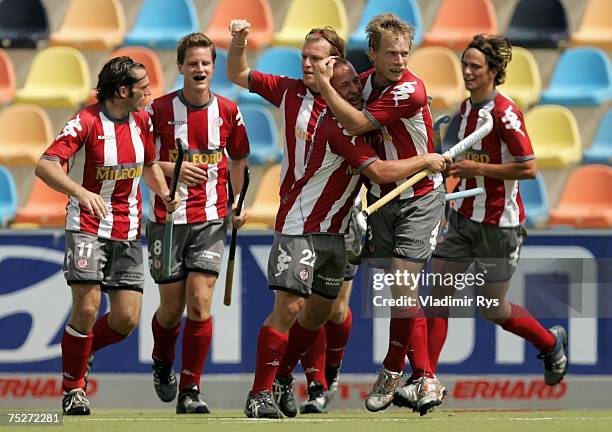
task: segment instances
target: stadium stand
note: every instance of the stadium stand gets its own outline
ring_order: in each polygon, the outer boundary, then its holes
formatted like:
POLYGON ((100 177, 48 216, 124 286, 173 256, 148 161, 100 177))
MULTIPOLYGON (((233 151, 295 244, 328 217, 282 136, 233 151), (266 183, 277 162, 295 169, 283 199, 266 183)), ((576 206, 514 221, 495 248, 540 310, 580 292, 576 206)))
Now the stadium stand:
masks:
POLYGON ((53 139, 50 119, 45 111, 36 105, 23 104, 14 104, 0 112, 0 163, 9 166, 34 166, 45 149, 53 139))
POLYGON ((462 101, 465 97, 465 93, 460 63, 454 52, 448 48, 440 46, 433 47, 424 47, 417 50, 409 57, 408 64, 408 68, 425 81, 427 90, 427 94, 433 98, 431 104, 432 108, 442 108, 447 109, 454 106, 462 101))
POLYGON ((36 48, 39 41, 47 40, 49 35, 49 23, 46 9, 40 0, 2 0, 0 3, 0 40, 4 48, 36 48))
POLYGON ((492 34, 498 33, 497 19, 495 14, 495 10, 490 0, 466 0, 462 1, 450 0, 443 0, 438 10, 432 26, 429 32, 425 33, 423 41, 423 45, 428 46, 435 45, 442 46, 446 46, 454 50, 463 50, 472 39, 475 34, 485 33, 492 34))
POLYGON ((516 6, 507 31, 506 35, 510 40, 512 44, 530 48, 551 48, 556 49, 569 38, 569 28, 567 16, 564 6, 560 0, 521 0, 516 6))
POLYGON ((6 227, 7 223, 15 217, 18 201, 16 188, 14 180, 9 170, 3 166, 0 166, 0 226, 6 227))
POLYGON ((542 92, 540 104, 558 104, 570 106, 598 106, 612 99, 612 69, 607 54, 597 48, 580 47, 567 50, 560 57, 555 69, 548 88, 542 92))
POLYGON ((255 105, 243 105, 241 109, 250 144, 250 150, 249 161, 255 164, 279 163, 282 158, 282 152, 279 147, 275 123, 272 114, 265 108, 255 105))
POLYGON ((612 168, 605 165, 585 165, 575 169, 570 176, 566 184, 557 207, 551 210, 549 224, 553 226, 562 225, 580 228, 612 228, 612 191, 612 168))
POLYGON ((570 44, 573 46, 582 46, 584 45, 596 47, 608 51, 612 51, 612 3, 608 0, 589 0, 583 15, 579 28, 571 35, 570 44))
POLYGON ((508 65, 506 71, 506 79, 504 84, 497 87, 500 91, 507 95, 512 99, 524 110, 537 103, 540 98, 541 88, 541 78, 538 65, 532 53, 527 49, 520 47, 512 47, 512 60, 508 65))
POLYGON ((247 209, 248 219, 245 228, 254 229, 268 229, 273 228, 279 205, 280 174, 281 170, 281 164, 276 164, 268 168, 264 173, 259 184, 252 206, 247 209))
POLYGON ((584 151, 582 163, 585 164, 603 164, 612 165, 612 110, 608 110, 601 119, 593 140, 591 147, 584 151))
POLYGON ((301 48, 304 41, 304 37, 312 28, 329 26, 333 27, 340 36, 346 41, 349 33, 347 13, 342 0, 292 0, 291 2, 280 32, 275 33, 273 40, 274 45, 291 46, 301 48))
POLYGON ((190 33, 199 31, 199 22, 195 7, 192 0, 145 0, 131 32, 125 35, 124 46, 145 46, 156 49, 175 49, 177 41, 183 36, 190 33))
POLYGON ((148 218, 149 210, 150 193, 149 189, 143 180, 139 185, 141 193, 142 203, 142 226, 146 226, 148 218))
POLYGON ((543 105, 532 108, 525 116, 526 127, 531 140, 538 168, 563 168, 574 162, 580 161, 582 150, 580 132, 574 115, 568 108, 557 105, 543 105))
POLYGON ((12 102, 15 96, 16 90, 16 80, 14 66, 12 60, 5 50, 0 49, 0 105, 12 102))
POLYGON ((29 195, 27 201, 24 206, 18 209, 14 221, 15 227, 24 226, 38 226, 61 227, 65 226, 66 208, 68 200, 67 196, 48 187, 43 181, 36 177, 34 181, 29 195))
POLYGON ((119 0, 71 0, 61 26, 59 30, 50 34, 49 41, 50 46, 71 46, 83 50, 110 50, 121 44, 124 38, 126 29, 123 6, 119 0))
POLYGON ((549 207, 546 187, 544 179, 539 172, 535 179, 531 179, 521 180, 519 183, 521 197, 524 205, 527 225, 533 227, 542 227, 546 225, 549 214, 549 207))
POLYGON ((120 56, 129 56, 135 61, 144 65, 145 66, 150 83, 151 99, 164 95, 165 83, 163 69, 158 55, 152 50, 146 47, 136 46, 131 46, 129 47, 122 47, 112 52, 108 57, 108 59, 120 56))
POLYGON ((228 24, 232 18, 243 18, 250 22, 252 26, 248 38, 248 49, 253 50, 260 50, 266 47, 272 43, 274 28, 274 22, 272 12, 268 0, 250 0, 247 2, 241 2, 239 11, 236 7, 236 2, 232 0, 219 0, 209 25, 205 32, 208 37, 214 42, 216 46, 227 49, 231 40, 231 36, 228 30, 228 24))

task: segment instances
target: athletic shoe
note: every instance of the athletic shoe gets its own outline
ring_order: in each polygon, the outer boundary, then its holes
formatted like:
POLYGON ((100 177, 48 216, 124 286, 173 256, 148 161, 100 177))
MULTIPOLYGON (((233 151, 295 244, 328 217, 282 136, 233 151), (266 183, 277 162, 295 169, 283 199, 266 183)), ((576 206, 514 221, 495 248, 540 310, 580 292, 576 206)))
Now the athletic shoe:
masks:
POLYGON ((273 386, 273 392, 276 404, 277 404, 283 414, 288 417, 295 417, 297 414, 297 409, 292 386, 294 379, 292 375, 286 376, 288 377, 277 376, 274 381, 273 386))
POLYGON ((82 389, 86 392, 87 391, 88 381, 89 375, 91 374, 93 366, 94 355, 92 353, 88 358, 84 379, 85 380, 84 389, 82 389))
POLYGON ((84 390, 80 388, 76 388, 68 392, 64 392, 62 401, 63 415, 90 415, 89 401, 86 397, 84 390))
POLYGON ((159 398, 164 402, 169 402, 173 401, 177 394, 177 383, 175 373, 171 365, 155 361, 152 367, 153 371, 153 377, 154 387, 159 398))
POLYGON ((443 399, 446 394, 446 388, 440 381, 435 378, 422 377, 418 381, 418 400, 416 408, 421 416, 426 414, 435 407, 441 405, 443 399))
POLYGON ((366 407, 369 411, 374 412, 380 411, 385 409, 392 403, 394 394, 399 382, 403 375, 401 372, 392 372, 383 367, 380 371, 377 379, 372 389, 368 395, 365 402, 366 407))
POLYGON ((176 414, 209 414, 210 412, 207 404, 201 399, 199 390, 196 384, 192 384, 192 385, 184 389, 179 393, 176 408, 176 414))
POLYGON ((282 419, 283 415, 273 398, 269 390, 264 390, 255 394, 253 392, 249 392, 246 402, 246 406, 243 413, 249 418, 263 418, 282 419))
POLYGON ((393 398, 393 402, 394 406, 411 408, 413 411, 417 411, 418 395, 418 380, 414 380, 411 375, 404 375, 394 394, 393 398))
POLYGON ((328 390, 326 396, 328 405, 334 397, 338 390, 339 384, 339 374, 341 366, 341 362, 338 366, 326 366, 325 373, 326 381, 328 385, 328 390))
POLYGON ((568 367, 568 360, 566 354, 568 339, 566 331, 562 326, 554 326, 548 330, 555 336, 556 341, 554 349, 548 353, 542 353, 537 356, 544 361, 544 380, 547 385, 555 385, 562 381, 568 367))
POLYGON ((327 406, 329 402, 326 393, 322 384, 316 381, 312 381, 309 385, 307 390, 308 396, 308 400, 304 402, 300 405, 300 414, 310 414, 327 413, 327 406))

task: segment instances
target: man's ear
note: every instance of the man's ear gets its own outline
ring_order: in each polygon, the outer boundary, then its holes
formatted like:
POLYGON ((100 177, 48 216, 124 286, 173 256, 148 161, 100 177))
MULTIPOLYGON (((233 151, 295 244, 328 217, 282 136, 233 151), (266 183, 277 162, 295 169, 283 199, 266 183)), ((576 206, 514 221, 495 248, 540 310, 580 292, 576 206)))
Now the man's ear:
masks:
POLYGON ((120 86, 118 90, 118 92, 119 98, 124 99, 122 98, 127 98, 129 94, 129 90, 128 90, 127 86, 120 86))

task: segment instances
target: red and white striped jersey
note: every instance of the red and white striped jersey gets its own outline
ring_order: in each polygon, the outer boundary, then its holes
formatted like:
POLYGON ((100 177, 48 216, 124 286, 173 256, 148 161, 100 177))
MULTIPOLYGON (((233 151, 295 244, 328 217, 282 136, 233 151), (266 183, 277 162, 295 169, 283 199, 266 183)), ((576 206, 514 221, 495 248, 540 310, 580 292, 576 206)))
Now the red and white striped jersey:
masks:
POLYGON ((314 95, 302 81, 288 77, 266 74, 253 70, 249 73, 249 88, 251 92, 258 94, 280 109, 285 135, 284 157, 282 162, 280 184, 280 196, 284 197, 295 182, 304 175, 305 162, 312 140, 313 136, 321 111, 327 106, 323 97, 319 95, 314 95))
MULTIPOLYGON (((376 87, 373 81, 374 68, 360 75, 366 107, 364 114, 376 126, 382 130, 382 142, 376 142, 372 143, 378 154, 384 160, 397 160, 434 152, 432 118, 428 103, 426 91, 423 81, 407 69, 400 80, 396 83, 383 88, 376 87)), ((433 173, 400 194, 399 200, 417 196, 423 196, 439 186, 442 182, 442 175, 433 173)), ((404 180, 389 184, 379 185, 365 180, 369 190, 375 197, 381 197, 400 185, 404 180)))
POLYGON ((69 120, 60 134, 44 153, 42 157, 48 159, 59 160, 62 164, 68 162, 68 174, 71 179, 89 191, 98 194, 104 199, 109 213, 105 218, 99 219, 81 207, 75 197, 69 198, 66 225, 66 230, 79 231, 95 235, 103 238, 121 240, 135 240, 139 238, 142 213, 139 185, 144 165, 149 165, 155 161, 151 120, 145 111, 134 112, 124 119, 113 119, 99 103, 86 107, 69 120))
MULTIPOLYGON (((180 205, 174 213, 174 224, 200 223, 223 218, 227 215, 228 193, 228 161, 225 152, 234 160, 247 157, 250 151, 248 139, 240 110, 234 102, 213 93, 210 102, 204 106, 193 106, 184 97, 180 89, 154 100, 147 108, 151 116, 155 137, 155 148, 159 161, 175 161, 177 156, 176 139, 180 138, 188 147, 185 153, 185 160, 196 164, 208 173, 207 181, 201 185, 190 187, 182 183, 177 184, 177 192, 181 199, 180 205)), ((165 223, 166 209, 161 199, 154 194, 150 194, 154 210, 149 212, 149 220, 159 223, 165 223)), ((172 178, 166 176, 166 180, 169 186, 172 178)))
MULTIPOLYGON (((500 92, 496 92, 492 100, 473 106, 469 99, 463 102, 460 109, 461 121, 457 139, 461 140, 483 124, 478 115, 479 109, 485 109, 491 113, 494 121, 493 131, 463 154, 463 158, 489 164, 498 164, 527 161, 534 158, 531 143, 524 124, 523 114, 514 102, 500 92)), ((505 227, 516 227, 525 219, 523 204, 519 192, 518 180, 501 180, 488 177, 478 176, 473 178, 462 179, 454 190, 458 191, 480 187, 485 190, 485 194, 456 201, 456 207, 461 214, 474 221, 505 227)))
POLYGON ((291 235, 299 235, 315 233, 345 233, 350 219, 350 212, 362 183, 360 172, 371 163, 379 158, 364 136, 354 137, 349 135, 332 115, 323 112, 323 116, 315 132, 313 143, 306 159, 305 172, 282 197, 276 220, 275 229, 279 233, 291 235))

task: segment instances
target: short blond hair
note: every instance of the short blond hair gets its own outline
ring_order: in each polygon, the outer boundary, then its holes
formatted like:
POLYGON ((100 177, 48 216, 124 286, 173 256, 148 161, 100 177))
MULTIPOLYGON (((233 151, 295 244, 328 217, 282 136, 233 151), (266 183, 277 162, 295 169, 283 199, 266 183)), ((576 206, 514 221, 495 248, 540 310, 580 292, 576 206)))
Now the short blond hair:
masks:
POLYGON ((397 15, 390 13, 386 13, 375 16, 368 24, 366 28, 366 33, 368 37, 368 46, 373 50, 377 51, 379 47, 381 39, 383 35, 390 35, 395 38, 404 37, 410 42, 411 47, 414 39, 415 30, 412 25, 401 20, 397 15))

